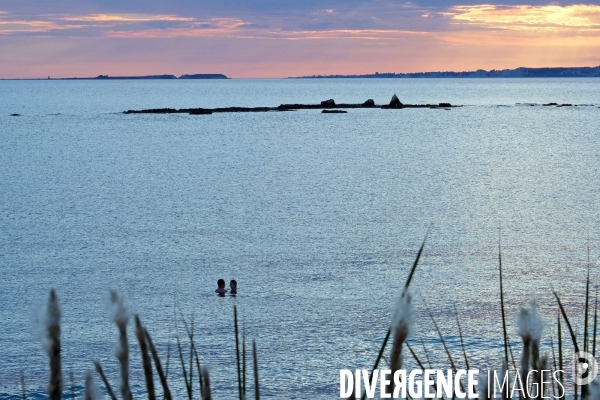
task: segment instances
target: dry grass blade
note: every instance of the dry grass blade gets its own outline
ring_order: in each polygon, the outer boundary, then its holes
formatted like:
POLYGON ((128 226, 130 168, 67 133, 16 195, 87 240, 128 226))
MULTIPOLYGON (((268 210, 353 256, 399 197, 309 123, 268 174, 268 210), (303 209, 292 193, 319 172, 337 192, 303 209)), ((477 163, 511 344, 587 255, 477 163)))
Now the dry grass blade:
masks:
POLYGON ((135 332, 140 348, 142 359, 142 363, 146 384, 148 399, 151 400, 156 400, 155 394, 153 376, 151 360, 148 349, 146 338, 145 330, 141 324, 140 317, 136 315, 134 316, 136 328, 135 332))
POLYGON ((426 357, 428 364, 429 369, 432 369, 431 366, 432 365, 427 351, 426 347, 422 338, 421 337, 420 341, 424 351, 424 353, 426 357))
POLYGON ((22 393, 21 394, 22 400, 27 400, 27 395, 26 390, 24 373, 21 370, 20 374, 20 378, 21 388, 22 393))
POLYGON ((407 341, 406 345, 410 352, 413 357, 422 370, 425 370, 425 368, 424 366, 419 359, 407 341))
POLYGON ((160 381, 163 388, 164 398, 168 400, 172 400, 171 393, 167 381, 167 377, 163 370, 161 361, 158 355, 150 335, 149 336, 148 330, 144 328, 145 339, 147 343, 154 362, 155 367, 159 376, 160 381))
MULTIPOLYGON (((577 343, 576 337, 570 323, 563 306, 558 295, 554 290, 553 293, 558 303, 562 316, 566 323, 574 346, 575 352, 576 353, 580 352, 579 351, 579 347, 577 343)), ((573 399, 576 400, 578 395, 577 384, 578 383, 574 382, 574 394, 573 399)))
MULTIPOLYGON (((429 309, 428 308, 428 313, 433 323, 436 330, 447 355, 452 369, 455 374, 456 374, 457 370, 457 368, 453 360, 449 350, 446 343, 440 330, 429 309)), ((461 380, 460 385, 462 390, 464 391, 464 387, 461 380)))
POLYGON ((113 319, 119 331, 119 347, 117 351, 117 358, 120 364, 121 382, 120 390, 123 399, 128 400, 132 399, 129 383, 129 352, 127 336, 127 325, 129 318, 129 314, 125 308, 123 299, 114 289, 111 293, 111 299, 113 315, 113 319))
POLYGON ((462 331, 459 320, 458 314, 457 312, 455 304, 454 306, 454 310, 460 339, 461 345, 463 352, 464 359, 467 371, 468 370, 470 369, 468 359, 465 348, 464 343, 462 331))
POLYGON ((192 395, 191 386, 188 380, 188 377, 184 359, 183 353, 179 336, 177 332, 176 338, 179 356, 181 364, 182 371, 188 395, 188 400, 192 400, 192 395))
POLYGON ((75 398, 75 388, 74 375, 72 369, 72 367, 70 367, 70 373, 69 371, 70 381, 70 391, 71 399, 74 400, 75 398))
MULTIPOLYGON (((587 255, 587 259, 588 263, 586 285, 585 307, 584 328, 584 342, 583 346, 584 348, 584 352, 588 352, 588 322, 589 300, 590 276, 590 251, 589 244, 588 242, 587 255)), ((582 386, 582 391, 584 388, 582 386)))
MULTIPOLYGON (((553 361, 554 371, 557 371, 557 364, 554 346, 552 338, 549 340, 551 341, 551 345, 552 351, 553 361)), ((555 379, 552 379, 552 385, 553 393, 553 397, 556 398, 555 379)))
POLYGON ((190 393, 193 393, 193 374, 194 370, 193 366, 194 360, 194 355, 193 357, 195 347, 194 344, 194 320, 192 315, 190 334, 189 332, 189 336, 190 343, 189 358, 189 377, 190 393))
MULTIPOLYGON (((419 359, 416 354, 411 347, 408 342, 406 344, 411 354, 417 363, 423 371, 426 369, 419 359)), ((437 386, 434 380, 433 383, 433 387, 435 392, 437 393, 437 386)), ((444 399, 443 394, 441 398, 442 400, 444 399)))
POLYGON ((562 341, 562 334, 560 318, 560 313, 558 313, 557 316, 558 338, 558 347, 559 369, 559 378, 562 385, 564 386, 563 365, 562 341))
POLYGON ((414 262, 406 282, 405 285, 405 290, 408 289, 411 282, 421 256, 426 242, 429 231, 426 234, 424 239, 421 245, 414 262))
POLYGON ((592 350, 592 354, 595 358, 596 356, 596 339, 597 331, 598 303, 598 291, 596 290, 595 300, 594 321, 593 335, 592 350))
POLYGON ((456 374, 457 369, 444 339, 442 334, 437 324, 430 311, 428 309, 428 313, 433 323, 442 344, 448 357, 451 367, 456 374))
MULTIPOLYGON (((514 357, 511 344, 508 341, 508 346, 509 352, 512 362, 515 372, 517 369, 518 371, 517 366, 514 357)), ((521 395, 520 391, 519 394, 521 395)))
POLYGON ((95 359, 94 364, 95 368, 102 380, 111 399, 113 400, 117 400, 117 398, 114 392, 105 375, 102 367, 99 361, 95 359))
POLYGON ((201 371, 202 371, 201 366, 197 352, 195 345, 193 347, 194 355, 198 372, 199 385, 200 397, 202 397, 203 383, 203 377, 201 371))
MULTIPOLYGON (((501 304, 502 320, 504 340, 505 360, 506 365, 508 366, 508 338, 506 325, 505 306, 504 304, 503 285, 502 264, 501 247, 499 242, 499 250, 498 254, 499 264, 499 270, 500 292, 501 304)), ((499 240, 500 242, 500 237, 499 240)))
POLYGON ((570 323, 562 304, 558 295, 554 290, 553 293, 557 301, 562 315, 567 325, 574 346, 575 352, 579 352, 579 347, 577 343, 576 337, 570 323))
POLYGON ((237 370, 238 382, 238 386, 239 400, 243 400, 242 386, 241 377, 241 365, 239 345, 238 324, 237 312, 237 308, 234 304, 234 326, 235 332, 236 354, 237 370))
POLYGON ((61 366, 61 355, 60 326, 61 312, 55 290, 51 289, 46 312, 46 349, 50 362, 50 378, 48 388, 48 395, 51 400, 60 400, 62 396, 63 384, 61 366))
MULTIPOLYGON (((584 329, 584 352, 589 352, 588 337, 588 323, 589 299, 590 277, 590 251, 589 240, 588 238, 587 255, 587 270, 586 289, 585 306, 584 329)), ((582 399, 586 398, 588 393, 588 385, 581 385, 581 395, 582 399)))
POLYGON ((253 356, 254 378, 255 400, 260 400, 259 379, 258 367, 257 350, 256 342, 257 341, 253 340, 253 356))
POLYGON ((242 390, 244 398, 246 397, 246 345, 245 332, 243 329, 242 334, 242 390))
MULTIPOLYGON (((199 386, 200 396, 202 396, 203 384, 202 380, 203 380, 201 364, 199 358, 196 346, 195 345, 193 327, 193 318, 192 323, 191 329, 189 329, 185 318, 180 311, 181 318, 185 329, 191 344, 191 352, 190 357, 193 354, 198 372, 199 386)), ((192 375, 190 375, 190 383, 192 379, 192 375)), ((191 361, 190 363, 190 368, 192 368, 191 361)))
MULTIPOLYGON (((427 238, 429 232, 427 232, 418 252, 406 282, 405 285, 404 290, 408 289, 413 277, 415 272, 424 248, 427 238)), ((373 368, 370 374, 369 381, 372 381, 372 371, 377 369, 383 355, 388 342, 391 335, 391 328, 389 328, 387 332, 379 352, 373 368)), ((362 393, 361 400, 365 400, 366 396, 366 393, 362 393)))

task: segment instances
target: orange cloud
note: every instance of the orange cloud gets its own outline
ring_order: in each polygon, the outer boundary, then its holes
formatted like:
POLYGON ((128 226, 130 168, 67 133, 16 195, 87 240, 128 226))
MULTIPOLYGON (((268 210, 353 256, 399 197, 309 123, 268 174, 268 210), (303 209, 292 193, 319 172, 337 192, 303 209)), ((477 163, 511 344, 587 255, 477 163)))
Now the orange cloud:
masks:
POLYGON ((565 6, 554 5, 540 6, 530 6, 526 5, 516 6, 499 6, 487 4, 470 6, 456 6, 441 15, 449 17, 458 24, 465 23, 493 29, 503 29, 525 31, 584 31, 588 30, 596 31, 600 30, 600 5, 582 5, 584 4, 565 6))
POLYGON ((251 38, 256 39, 308 40, 329 39, 387 40, 404 39, 413 36, 436 36, 431 32, 396 30, 376 30, 372 29, 354 30, 349 29, 327 30, 309 30, 287 31, 249 28, 245 28, 246 24, 241 22, 228 24, 223 22, 219 25, 206 28, 183 28, 151 29, 131 31, 121 31, 113 30, 108 33, 108 37, 135 38, 163 38, 186 37, 223 37, 245 39, 251 38))

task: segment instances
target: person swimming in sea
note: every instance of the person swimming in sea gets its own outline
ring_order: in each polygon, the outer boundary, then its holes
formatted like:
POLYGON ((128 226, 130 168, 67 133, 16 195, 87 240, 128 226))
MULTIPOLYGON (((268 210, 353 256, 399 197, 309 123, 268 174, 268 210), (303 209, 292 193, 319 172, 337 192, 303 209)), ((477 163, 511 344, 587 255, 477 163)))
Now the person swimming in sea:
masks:
POLYGON ((233 279, 231 280, 230 281, 230 288, 229 293, 232 295, 236 295, 237 293, 237 281, 233 279))
POLYGON ((215 291, 215 293, 219 294, 220 296, 224 296, 228 291, 229 290, 225 289, 225 283, 224 279, 219 279, 217 283, 218 284, 218 288, 215 291))

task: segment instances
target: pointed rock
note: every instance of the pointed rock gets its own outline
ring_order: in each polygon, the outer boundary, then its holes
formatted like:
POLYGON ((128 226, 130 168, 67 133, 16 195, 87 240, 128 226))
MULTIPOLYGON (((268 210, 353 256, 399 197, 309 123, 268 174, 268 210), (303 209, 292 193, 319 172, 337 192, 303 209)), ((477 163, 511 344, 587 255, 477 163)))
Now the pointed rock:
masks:
POLYGON ((400 107, 403 105, 400 101, 396 94, 394 94, 389 104, 390 107, 400 107))

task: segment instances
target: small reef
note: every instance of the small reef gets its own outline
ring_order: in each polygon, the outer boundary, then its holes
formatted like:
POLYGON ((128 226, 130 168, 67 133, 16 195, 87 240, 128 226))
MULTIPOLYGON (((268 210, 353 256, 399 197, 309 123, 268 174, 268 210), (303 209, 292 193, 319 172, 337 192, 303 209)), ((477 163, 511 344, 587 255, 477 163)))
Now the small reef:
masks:
POLYGON ((350 104, 343 103, 338 105, 333 99, 321 101, 320 104, 282 104, 276 107, 236 107, 214 108, 187 108, 183 109, 165 108, 154 109, 132 110, 124 111, 124 114, 165 114, 186 113, 192 115, 206 115, 214 113, 251 112, 292 111, 308 109, 321 109, 323 113, 346 113, 348 112, 340 109, 359 109, 368 108, 391 109, 421 108, 436 109, 449 109, 462 106, 456 106, 449 103, 427 104, 403 104, 399 99, 395 93, 390 102, 384 105, 376 105, 373 99, 369 99, 362 103, 350 104))

